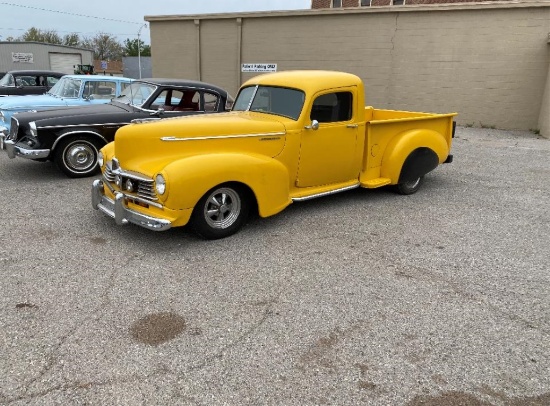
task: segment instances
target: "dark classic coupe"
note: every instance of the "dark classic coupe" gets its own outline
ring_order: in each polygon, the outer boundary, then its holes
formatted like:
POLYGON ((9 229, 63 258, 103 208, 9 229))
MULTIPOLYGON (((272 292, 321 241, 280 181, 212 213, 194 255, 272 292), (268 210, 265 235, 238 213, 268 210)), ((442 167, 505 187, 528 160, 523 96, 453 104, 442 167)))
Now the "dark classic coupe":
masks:
POLYGON ((155 120, 178 116, 222 112, 230 110, 234 99, 224 90, 211 84, 196 81, 172 79, 139 79, 128 86, 119 97, 112 99, 108 104, 17 113, 13 115, 9 134, 1 139, 10 158, 21 157, 38 161, 53 160, 68 177, 85 177, 94 174, 98 169, 98 152, 101 147, 114 140, 115 133, 121 126, 129 124, 134 120, 155 120))
POLYGON ((5 73, 4 75, 0 80, 0 97, 12 95, 23 95, 42 94, 48 91, 61 77, 65 75, 64 73, 45 70, 15 70, 5 73))

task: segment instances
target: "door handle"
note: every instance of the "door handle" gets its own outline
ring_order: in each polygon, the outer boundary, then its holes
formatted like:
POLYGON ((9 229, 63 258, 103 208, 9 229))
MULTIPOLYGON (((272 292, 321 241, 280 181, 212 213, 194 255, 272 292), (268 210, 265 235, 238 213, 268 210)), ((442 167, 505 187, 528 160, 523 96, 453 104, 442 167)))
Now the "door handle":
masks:
POLYGON ((345 126, 348 128, 358 128, 358 125, 356 124, 349 124, 345 126))

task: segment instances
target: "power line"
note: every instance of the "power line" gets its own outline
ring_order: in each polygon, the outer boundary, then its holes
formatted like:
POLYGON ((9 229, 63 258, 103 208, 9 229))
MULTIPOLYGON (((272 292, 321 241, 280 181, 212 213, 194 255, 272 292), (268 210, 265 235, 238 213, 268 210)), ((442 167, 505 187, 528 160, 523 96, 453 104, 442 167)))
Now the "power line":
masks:
POLYGON ((18 7, 43 11, 56 13, 88 18, 92 18, 102 20, 132 24, 144 24, 141 22, 135 22, 123 20, 114 19, 103 17, 93 16, 63 11, 58 10, 54 10, 43 8, 23 5, 5 2, 0 2, 0 5, 5 5, 9 6, 18 7))
MULTIPOLYGON (((58 33, 83 34, 94 34, 97 32, 92 32, 90 31, 86 32, 74 31, 53 30, 58 33)), ((28 29, 26 28, 14 28, 0 27, 0 30, 9 31, 28 31, 28 29)), ((126 35, 131 35, 136 36, 135 32, 131 33, 112 33, 112 35, 119 35, 117 36, 126 35)), ((44 29, 40 30, 44 32, 44 29)))

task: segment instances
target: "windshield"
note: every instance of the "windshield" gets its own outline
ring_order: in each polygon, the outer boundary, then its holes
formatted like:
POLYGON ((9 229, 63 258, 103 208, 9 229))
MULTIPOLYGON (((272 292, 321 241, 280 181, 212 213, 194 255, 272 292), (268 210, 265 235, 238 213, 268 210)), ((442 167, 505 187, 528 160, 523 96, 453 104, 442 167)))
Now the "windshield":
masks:
POLYGON ((297 120, 300 115, 305 99, 305 95, 302 91, 288 88, 267 86, 252 86, 241 89, 233 106, 233 111, 254 111, 284 116, 292 119, 297 120))
POLYGON ((75 98, 79 97, 80 89, 82 82, 81 80, 67 77, 63 77, 50 89, 51 90, 47 93, 58 97, 75 98))
POLYGON ((14 86, 15 84, 14 78, 12 74, 6 73, 0 80, 0 86, 5 86, 3 87, 10 86, 14 86))
POLYGON ((129 104, 135 106, 141 106, 147 99, 156 89, 157 87, 151 84, 140 82, 132 82, 132 84, 127 87, 122 91, 121 95, 114 100, 122 103, 129 104))

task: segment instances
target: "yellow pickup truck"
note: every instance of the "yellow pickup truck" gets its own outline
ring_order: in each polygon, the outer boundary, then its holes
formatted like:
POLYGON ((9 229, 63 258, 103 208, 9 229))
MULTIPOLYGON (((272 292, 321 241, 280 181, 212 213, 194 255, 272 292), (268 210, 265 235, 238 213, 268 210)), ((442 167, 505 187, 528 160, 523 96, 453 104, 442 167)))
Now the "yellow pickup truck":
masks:
POLYGON ((197 234, 207 239, 223 238, 235 233, 243 226, 250 212, 255 208, 262 218, 277 214, 293 202, 315 198, 359 187, 374 188, 390 185, 400 194, 412 194, 418 190, 425 175, 441 164, 453 161, 450 152, 454 129, 453 114, 434 114, 375 109, 364 105, 364 85, 359 77, 348 73, 328 71, 287 71, 261 75, 244 82, 231 112, 210 115, 170 118, 152 122, 138 122, 122 127, 117 131, 114 142, 107 144, 100 152, 99 161, 103 177, 94 181, 92 188, 92 206, 111 217, 120 225, 131 223, 158 231, 190 223, 197 234))

